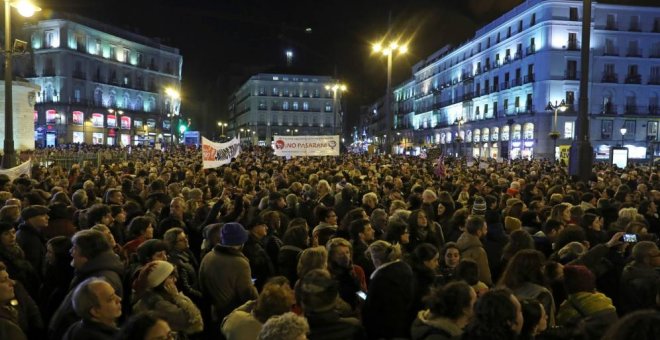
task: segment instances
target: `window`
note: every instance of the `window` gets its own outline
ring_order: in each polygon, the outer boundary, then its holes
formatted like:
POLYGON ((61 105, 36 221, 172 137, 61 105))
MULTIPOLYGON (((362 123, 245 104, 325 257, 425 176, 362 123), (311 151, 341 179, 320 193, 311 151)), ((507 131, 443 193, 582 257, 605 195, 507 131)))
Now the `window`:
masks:
POLYGON ((143 54, 139 52, 136 53, 137 64, 138 66, 142 66, 143 64, 143 54))
POLYGON ((112 45, 110 45, 109 48, 110 53, 109 51, 110 58, 116 57, 117 56, 116 53, 116 46, 112 45))
POLYGON ((571 106, 575 104, 575 96, 574 91, 566 91, 565 96, 565 103, 569 106, 571 106))
POLYGON ((625 139, 629 139, 634 140, 634 138, 636 131, 636 121, 634 120, 625 120, 624 123, 623 127, 627 129, 626 133, 624 137, 625 139))
POLYGON ((279 96, 279 89, 277 87, 273 87, 272 90, 272 95, 275 96, 279 96))
POLYGON ((601 123, 601 139, 610 139, 612 138, 613 124, 613 120, 603 120, 601 123))
POLYGON ((532 13, 530 20, 530 26, 534 26, 536 23, 536 14, 534 13, 532 13))
POLYGON ((309 111, 309 103, 307 102, 303 102, 303 111, 309 111))
POLYGON ((606 38, 605 40, 604 55, 609 56, 615 56, 619 54, 616 50, 616 45, 614 39, 610 38, 606 38))
POLYGON ((636 15, 632 15, 630 19, 630 25, 629 30, 632 31, 638 32, 641 31, 640 24, 640 17, 636 15))
POLYGON ((488 114, 489 111, 488 110, 489 106, 488 108, 488 104, 484 104, 484 115, 488 114))
POLYGON ((564 137, 562 138, 569 139, 573 138, 574 134, 574 128, 575 122, 571 121, 568 121, 564 123, 564 137))
POLYGON ((511 26, 509 26, 507 32, 507 38, 510 38, 512 33, 512 29, 511 26))
POLYGON ((325 102, 325 108, 324 106, 325 112, 332 112, 332 103, 330 102, 325 102))
POLYGON ((609 30, 617 30, 616 18, 614 14, 607 14, 606 25, 606 29, 609 30))
POLYGON ((518 33, 522 32, 523 28, 523 22, 524 21, 520 20, 518 22, 518 33))
POLYGON ((289 110, 289 103, 288 101, 284 101, 282 105, 282 110, 287 111, 289 110))
POLYGON ((59 47, 59 39, 55 30, 49 30, 45 32, 45 43, 46 47, 55 48, 59 47))
POLYGON ((74 91, 74 98, 75 102, 80 102, 81 100, 81 92, 79 88, 76 88, 74 91))
POLYGON ((578 15, 578 8, 576 7, 571 7, 569 11, 569 20, 572 21, 577 21, 579 20, 578 15))
POLYGON ((123 49, 123 62, 129 62, 130 56, 130 50, 128 49, 123 49))
POLYGON ((102 44, 101 46, 101 41, 100 39, 96 39, 95 44, 95 54, 97 54, 97 55, 101 54, 101 50, 102 44))
POLYGON ((293 110, 296 111, 300 110, 299 109, 299 103, 296 101, 294 101, 292 107, 293 105, 293 110))
POLYGON ((647 140, 655 140, 657 139, 658 131, 658 121, 649 121, 647 124, 647 140))

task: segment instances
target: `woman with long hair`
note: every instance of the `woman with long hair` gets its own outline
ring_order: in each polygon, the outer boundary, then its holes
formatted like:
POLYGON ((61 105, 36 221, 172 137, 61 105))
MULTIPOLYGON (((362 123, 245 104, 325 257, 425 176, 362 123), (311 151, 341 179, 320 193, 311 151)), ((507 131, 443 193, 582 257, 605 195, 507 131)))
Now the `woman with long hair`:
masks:
POLYGON ((532 249, 524 249, 516 253, 509 262, 499 281, 498 286, 510 289, 520 299, 537 299, 542 303, 549 316, 549 324, 554 325, 555 304, 553 296, 549 289, 545 286, 544 271, 545 256, 539 251, 532 249))
POLYGON ((437 248, 441 247, 444 243, 444 236, 440 227, 433 221, 427 217, 426 212, 422 209, 419 209, 412 211, 407 221, 408 223, 408 228, 410 235, 410 240, 409 249, 414 249, 419 245, 423 243, 429 243, 433 245, 437 248))

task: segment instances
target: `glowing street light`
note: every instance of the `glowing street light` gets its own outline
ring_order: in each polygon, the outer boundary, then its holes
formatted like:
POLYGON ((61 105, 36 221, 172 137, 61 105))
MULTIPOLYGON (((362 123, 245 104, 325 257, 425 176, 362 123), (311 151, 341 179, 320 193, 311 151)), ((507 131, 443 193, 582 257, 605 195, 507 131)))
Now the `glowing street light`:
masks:
POLYGON ((558 130, 557 119, 558 113, 559 111, 563 112, 567 110, 568 106, 566 104, 563 99, 559 105, 555 102, 554 106, 550 101, 546 107, 546 110, 554 110, 553 132, 552 130, 549 134, 549 136, 553 141, 553 154, 556 161, 556 148, 557 140, 561 135, 558 130))
POLYGON ((171 143, 173 146, 174 142, 174 133, 173 129, 174 123, 174 116, 178 114, 174 110, 174 101, 176 100, 180 100, 180 92, 174 88, 168 87, 166 88, 165 89, 165 94, 171 99, 170 110, 170 131, 171 143))
POLYGON ((221 126, 221 136, 224 136, 224 128, 228 126, 228 124, 227 123, 219 122, 217 123, 220 128, 221 126))
MULTIPOLYGON (((392 74, 392 57, 394 53, 403 54, 408 53, 408 48, 407 44, 399 44, 395 40, 384 46, 382 42, 377 42, 372 45, 372 51, 375 53, 379 53, 387 57, 387 85, 384 108, 385 108, 386 130, 392 137, 394 135, 390 133, 393 125, 393 119, 391 110, 392 74)), ((390 138, 385 140, 386 146, 386 150, 391 150, 390 144, 391 144, 390 138)))
POLYGON ((16 153, 14 147, 13 125, 12 80, 12 54, 11 21, 11 7, 16 8, 20 15, 27 17, 31 16, 37 11, 42 10, 29 1, 25 0, 16 1, 4 0, 5 6, 5 50, 4 54, 5 60, 4 70, 5 92, 5 124, 4 147, 3 151, 4 155, 2 159, 2 168, 7 169, 12 168, 15 163, 16 153))

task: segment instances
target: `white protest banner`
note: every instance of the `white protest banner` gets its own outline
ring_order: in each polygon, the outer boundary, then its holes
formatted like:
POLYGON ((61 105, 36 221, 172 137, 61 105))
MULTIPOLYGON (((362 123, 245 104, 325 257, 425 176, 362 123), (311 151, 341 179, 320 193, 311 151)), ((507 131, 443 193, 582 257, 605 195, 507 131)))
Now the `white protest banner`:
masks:
POLYGON ((203 168, 205 169, 218 167, 222 165, 230 163, 232 158, 236 158, 240 153, 240 140, 237 138, 225 143, 216 143, 209 140, 202 136, 202 146, 203 168))
POLYGON ((274 153, 277 156, 295 157, 300 156, 339 156, 339 135, 332 135, 330 136, 275 136, 274 147, 275 148, 274 153))
POLYGON ((15 167, 8 169, 0 169, 0 174, 5 174, 12 180, 21 176, 22 175, 27 175, 29 178, 31 175, 31 170, 32 164, 31 160, 29 160, 15 167))

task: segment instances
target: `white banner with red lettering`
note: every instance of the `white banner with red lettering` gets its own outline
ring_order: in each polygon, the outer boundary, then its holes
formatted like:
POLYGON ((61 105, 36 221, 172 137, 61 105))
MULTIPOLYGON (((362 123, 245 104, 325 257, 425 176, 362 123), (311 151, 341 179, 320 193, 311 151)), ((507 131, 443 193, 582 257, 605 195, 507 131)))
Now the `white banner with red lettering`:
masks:
POLYGON ((216 143, 209 140, 202 136, 202 146, 203 168, 205 169, 218 167, 222 165, 230 163, 232 158, 236 158, 240 154, 241 148, 239 139, 235 138, 228 142, 224 143, 216 143))
POLYGON ((322 136, 285 136, 280 135, 275 136, 274 145, 274 152, 276 156, 294 157, 305 156, 339 156, 339 149, 340 147, 338 135, 322 136))

